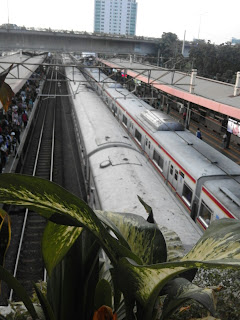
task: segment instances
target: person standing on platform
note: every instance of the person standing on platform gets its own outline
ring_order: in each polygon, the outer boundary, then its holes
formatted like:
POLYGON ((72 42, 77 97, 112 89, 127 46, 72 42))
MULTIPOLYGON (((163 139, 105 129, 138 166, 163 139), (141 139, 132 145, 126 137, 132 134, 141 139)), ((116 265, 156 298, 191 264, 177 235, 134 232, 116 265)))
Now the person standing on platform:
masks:
POLYGON ((202 141, 202 134, 200 130, 200 128, 197 128, 196 134, 197 138, 201 139, 202 141))
POLYGON ((14 133, 15 131, 15 136, 19 145, 20 145, 20 132, 21 134, 19 126, 14 126, 13 129, 14 133))
POLYGON ((186 120, 186 111, 184 111, 183 114, 183 124, 185 124, 186 120))
POLYGON ((222 143, 223 148, 225 149, 227 145, 227 137, 226 132, 223 136, 222 143))
POLYGON ((4 170, 7 160, 7 155, 8 157, 7 150, 6 139, 4 139, 3 142, 2 142, 0 147, 1 157, 2 171, 4 170))
POLYGON ((16 138, 14 130, 12 133, 11 131, 11 148, 14 155, 15 157, 16 155, 17 140, 16 138))
POLYGON ((22 115, 22 120, 24 124, 24 128, 26 128, 28 120, 28 117, 26 111, 24 111, 22 115))

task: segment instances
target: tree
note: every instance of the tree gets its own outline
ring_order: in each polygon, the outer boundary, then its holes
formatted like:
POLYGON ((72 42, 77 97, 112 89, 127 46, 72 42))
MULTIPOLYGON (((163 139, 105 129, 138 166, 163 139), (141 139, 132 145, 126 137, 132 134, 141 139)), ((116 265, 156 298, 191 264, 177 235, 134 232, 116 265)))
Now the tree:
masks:
POLYGON ((172 68, 173 64, 171 61, 176 61, 174 60, 178 55, 181 51, 180 52, 180 47, 181 45, 176 34, 170 32, 166 33, 164 32, 158 44, 158 49, 161 57, 162 55, 163 59, 163 64, 165 64, 161 66, 168 67, 168 66, 172 68))
POLYGON ((230 43, 222 44, 218 46, 210 43, 210 42, 206 43, 202 41, 200 42, 194 42, 189 54, 189 60, 194 61, 193 67, 198 70, 198 75, 209 78, 215 79, 226 82, 235 83, 235 73, 240 70, 240 46, 232 46, 230 43))

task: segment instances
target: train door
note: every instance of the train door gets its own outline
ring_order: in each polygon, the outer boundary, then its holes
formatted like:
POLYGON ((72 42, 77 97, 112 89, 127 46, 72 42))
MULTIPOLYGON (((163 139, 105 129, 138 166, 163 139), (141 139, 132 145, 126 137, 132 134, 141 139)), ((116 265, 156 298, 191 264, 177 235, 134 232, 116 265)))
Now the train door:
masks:
POLYGON ((147 154, 150 155, 151 146, 151 142, 150 139, 147 138, 147 136, 145 136, 145 144, 144 149, 147 154))
POLYGON ((178 170, 174 164, 170 161, 169 162, 169 167, 168 180, 170 184, 174 189, 175 190, 177 189, 178 179, 178 170))

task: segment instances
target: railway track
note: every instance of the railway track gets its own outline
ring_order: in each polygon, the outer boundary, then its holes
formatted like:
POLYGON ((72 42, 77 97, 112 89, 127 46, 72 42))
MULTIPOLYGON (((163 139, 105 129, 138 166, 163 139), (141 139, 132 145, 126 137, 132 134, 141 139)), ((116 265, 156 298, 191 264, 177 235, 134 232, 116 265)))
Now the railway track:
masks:
MULTIPOLYGON (((71 115, 71 107, 67 97, 61 96, 67 93, 66 83, 64 81, 63 71, 55 67, 50 67, 47 71, 43 94, 38 105, 38 111, 37 118, 34 129, 29 140, 28 149, 20 173, 40 177, 57 183, 83 199, 86 199, 80 164, 78 157, 71 115)), ((46 220, 34 212, 16 207, 10 207, 9 212, 12 224, 12 240, 6 258, 6 268, 23 284, 30 296, 33 291, 32 282, 36 282, 44 280, 44 268, 41 251, 41 237, 46 224, 46 220)), ((0 305, 7 305, 7 300, 17 300, 13 293, 8 290, 7 286, 3 286, 2 295, 0 305)), ((61 61, 54 61, 55 64, 61 61)))

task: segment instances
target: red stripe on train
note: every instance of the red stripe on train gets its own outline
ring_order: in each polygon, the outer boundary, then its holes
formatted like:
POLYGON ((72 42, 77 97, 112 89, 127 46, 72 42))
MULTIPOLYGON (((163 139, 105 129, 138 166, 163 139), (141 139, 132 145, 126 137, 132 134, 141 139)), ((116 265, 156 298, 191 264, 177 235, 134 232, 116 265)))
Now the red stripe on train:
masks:
POLYGON ((205 187, 202 188, 202 189, 205 194, 221 209, 229 218, 235 219, 235 218, 221 203, 215 198, 214 197, 210 192, 205 189, 205 187))
MULTIPOLYGON (((182 170, 195 184, 196 182, 196 180, 180 165, 165 149, 161 146, 159 144, 142 126, 132 117, 118 101, 115 101, 122 110, 138 125, 151 140, 161 149, 162 149, 165 154, 182 170)), ((114 98, 106 91, 105 91, 109 97, 114 100, 114 98)))

